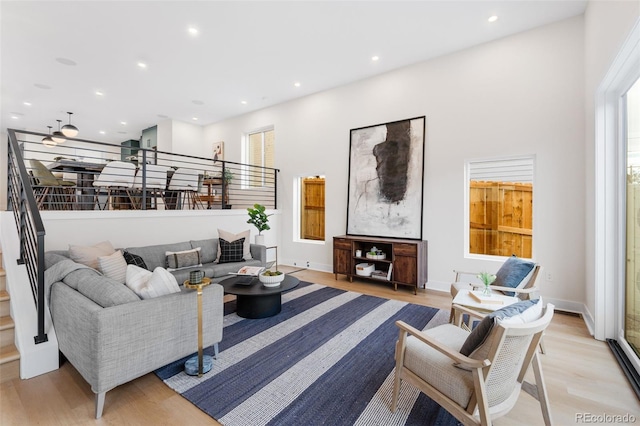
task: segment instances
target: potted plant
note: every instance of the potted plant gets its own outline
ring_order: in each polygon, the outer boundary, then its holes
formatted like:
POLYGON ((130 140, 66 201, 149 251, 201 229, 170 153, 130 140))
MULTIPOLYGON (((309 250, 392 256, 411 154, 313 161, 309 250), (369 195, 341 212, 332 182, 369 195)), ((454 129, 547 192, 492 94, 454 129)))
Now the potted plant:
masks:
POLYGON ((254 206, 247 209, 249 216, 249 220, 246 222, 252 224, 258 229, 258 234, 255 240, 257 244, 264 245, 264 237, 260 232, 271 229, 268 223, 268 218, 271 214, 267 215, 265 212, 266 209, 265 206, 258 204, 254 204, 254 206))
POLYGON ((231 209, 232 205, 229 202, 229 190, 231 182, 234 177, 234 175, 229 168, 225 168, 223 173, 224 187, 224 191, 222 203, 222 209, 231 209))
POLYGON ((485 272, 483 272, 476 276, 481 280, 484 285, 483 294, 481 295, 486 296, 491 296, 491 294, 490 285, 495 281, 496 277, 496 275, 485 272))

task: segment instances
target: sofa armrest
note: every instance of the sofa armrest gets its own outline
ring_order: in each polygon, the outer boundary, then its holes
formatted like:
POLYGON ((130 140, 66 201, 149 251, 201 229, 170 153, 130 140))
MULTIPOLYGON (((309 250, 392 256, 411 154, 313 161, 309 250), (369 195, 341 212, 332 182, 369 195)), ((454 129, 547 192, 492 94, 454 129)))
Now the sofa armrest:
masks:
MULTIPOLYGON (((57 282, 52 288, 51 311, 60 349, 90 385, 94 393, 104 392, 197 351, 197 292, 185 288, 180 292, 156 298, 133 302, 106 308, 101 307, 63 283, 57 282)), ((223 288, 216 283, 203 288, 203 337, 205 348, 222 340, 223 302, 223 288)))
POLYGON ((250 251, 253 259, 259 260, 261 262, 261 266, 266 266, 267 261, 266 246, 262 245, 252 244, 250 244, 250 251))

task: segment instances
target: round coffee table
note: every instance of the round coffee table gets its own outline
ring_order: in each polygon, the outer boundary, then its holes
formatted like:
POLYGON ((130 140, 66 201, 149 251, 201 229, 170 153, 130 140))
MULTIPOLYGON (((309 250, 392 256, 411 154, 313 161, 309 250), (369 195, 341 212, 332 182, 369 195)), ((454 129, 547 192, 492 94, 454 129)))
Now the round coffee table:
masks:
POLYGON ((277 314, 281 311, 281 292, 295 288, 299 283, 298 279, 287 274, 280 285, 276 287, 264 287, 257 277, 253 277, 249 285, 237 283, 248 278, 244 276, 234 276, 221 281, 219 284, 223 286, 225 293, 232 294, 237 296, 237 303, 236 312, 240 317, 254 319, 264 318, 273 316, 277 314))

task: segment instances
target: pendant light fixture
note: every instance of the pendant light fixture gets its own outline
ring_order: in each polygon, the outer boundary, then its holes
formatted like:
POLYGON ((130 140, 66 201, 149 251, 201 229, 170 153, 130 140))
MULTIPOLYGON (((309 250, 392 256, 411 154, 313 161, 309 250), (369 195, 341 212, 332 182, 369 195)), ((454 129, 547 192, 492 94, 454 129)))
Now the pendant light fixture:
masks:
POLYGON ((52 126, 47 126, 49 130, 49 134, 46 137, 42 139, 42 143, 47 147, 51 148, 56 146, 58 144, 52 139, 51 134, 51 130, 52 126))
POLYGON ((71 115, 74 113, 70 112, 66 113, 69 114, 69 124, 64 125, 61 130, 63 134, 67 137, 75 137, 78 133, 79 131, 77 127, 71 124, 70 119, 71 121, 71 115))
POLYGON ((59 144, 60 144, 66 141, 65 135, 61 132, 61 128, 60 126, 61 120, 56 120, 58 123, 59 130, 53 132, 52 137, 53 141, 59 144))

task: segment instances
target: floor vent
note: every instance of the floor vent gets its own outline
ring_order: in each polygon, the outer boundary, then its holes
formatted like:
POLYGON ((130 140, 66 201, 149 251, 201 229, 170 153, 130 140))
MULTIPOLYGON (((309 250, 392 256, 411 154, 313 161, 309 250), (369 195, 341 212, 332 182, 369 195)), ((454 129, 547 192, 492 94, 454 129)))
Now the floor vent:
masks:
POLYGON ((554 313, 559 314, 576 317, 581 318, 582 318, 582 314, 578 312, 574 312, 570 311, 560 310, 556 308, 554 311, 554 313))
POLYGON ((607 342, 615 357, 631 385, 639 400, 640 400, 640 375, 636 369, 633 366, 631 362, 628 358, 626 353, 622 349, 616 340, 612 339, 607 339, 607 342))

